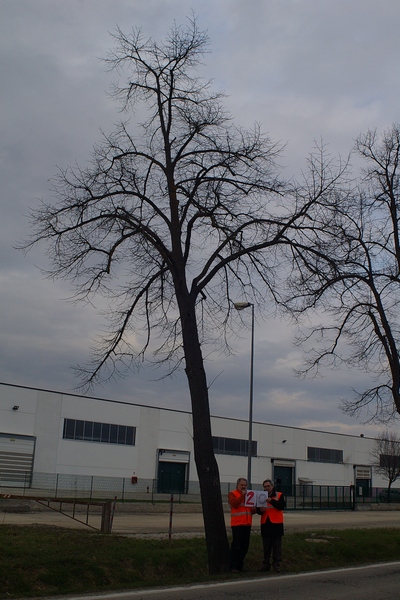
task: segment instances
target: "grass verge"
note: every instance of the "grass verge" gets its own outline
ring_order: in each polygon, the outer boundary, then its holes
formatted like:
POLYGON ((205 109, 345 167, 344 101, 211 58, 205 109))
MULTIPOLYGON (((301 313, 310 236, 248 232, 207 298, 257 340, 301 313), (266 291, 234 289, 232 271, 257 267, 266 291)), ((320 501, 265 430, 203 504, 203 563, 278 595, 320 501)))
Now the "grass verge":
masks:
MULTIPOLYGON (((0 598, 12 598, 50 596, 68 594, 80 594, 172 585, 255 576, 262 559, 261 537, 257 534, 252 535, 250 548, 246 561, 246 573, 237 575, 224 574, 217 578, 208 576, 205 543, 203 538, 163 540, 146 540, 74 530, 43 526, 23 526, 1 525, 0 530, 0 598)), ((289 533, 284 536, 282 573, 293 573, 396 560, 400 560, 400 529, 395 528, 365 529, 289 533)))

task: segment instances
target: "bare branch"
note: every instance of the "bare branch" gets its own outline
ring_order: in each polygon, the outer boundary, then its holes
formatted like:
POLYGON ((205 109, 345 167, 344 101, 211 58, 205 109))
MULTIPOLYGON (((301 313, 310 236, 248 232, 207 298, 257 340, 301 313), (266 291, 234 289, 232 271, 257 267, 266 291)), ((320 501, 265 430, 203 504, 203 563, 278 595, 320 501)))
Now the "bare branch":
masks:
POLYGON ((308 194, 317 194, 321 188, 320 202, 313 207, 311 226, 301 251, 298 245, 294 246, 292 288, 286 299, 286 304, 295 316, 311 310, 324 314, 324 322, 298 340, 312 347, 303 373, 317 372, 324 364, 334 366, 341 362, 363 369, 376 378, 377 384, 364 392, 358 391, 354 399, 342 402, 344 409, 351 414, 358 414, 366 408, 373 419, 386 421, 393 417, 394 410, 400 413, 400 329, 399 325, 400 309, 399 278, 400 267, 399 210, 400 202, 399 172, 400 132, 398 126, 394 126, 379 139, 376 132, 369 132, 357 140, 356 150, 366 161, 367 165, 358 181, 348 182, 352 185, 344 185, 337 180, 330 191, 325 185, 326 167, 322 152, 310 159, 310 171, 304 187, 308 194))

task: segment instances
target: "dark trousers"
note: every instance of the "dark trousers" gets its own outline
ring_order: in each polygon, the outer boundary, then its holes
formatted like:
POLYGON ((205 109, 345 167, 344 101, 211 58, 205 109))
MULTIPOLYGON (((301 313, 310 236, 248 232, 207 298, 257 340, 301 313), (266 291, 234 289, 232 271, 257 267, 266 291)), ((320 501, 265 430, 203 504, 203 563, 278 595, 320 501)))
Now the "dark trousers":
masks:
POLYGON ((264 556, 263 565, 266 566, 270 564, 271 552, 272 554, 272 558, 273 566, 279 566, 282 558, 282 535, 269 535, 262 537, 264 556))
POLYGON ((232 540, 230 554, 230 569, 240 570, 239 571, 243 570, 243 563, 249 547, 251 529, 251 525, 239 525, 232 527, 232 540))

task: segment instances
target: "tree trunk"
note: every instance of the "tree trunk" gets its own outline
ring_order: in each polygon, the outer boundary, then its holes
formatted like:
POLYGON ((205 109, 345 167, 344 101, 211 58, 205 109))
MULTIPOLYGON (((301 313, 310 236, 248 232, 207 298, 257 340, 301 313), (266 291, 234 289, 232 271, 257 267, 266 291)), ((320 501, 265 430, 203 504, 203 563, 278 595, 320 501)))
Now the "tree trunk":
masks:
POLYGON ((225 523, 221 491, 218 465, 213 451, 208 389, 201 348, 199 340, 194 306, 190 305, 186 310, 182 323, 183 345, 186 364, 186 373, 189 385, 191 400, 193 420, 193 433, 195 461, 199 480, 208 559, 209 572, 212 574, 227 570, 229 563, 229 547, 225 523))

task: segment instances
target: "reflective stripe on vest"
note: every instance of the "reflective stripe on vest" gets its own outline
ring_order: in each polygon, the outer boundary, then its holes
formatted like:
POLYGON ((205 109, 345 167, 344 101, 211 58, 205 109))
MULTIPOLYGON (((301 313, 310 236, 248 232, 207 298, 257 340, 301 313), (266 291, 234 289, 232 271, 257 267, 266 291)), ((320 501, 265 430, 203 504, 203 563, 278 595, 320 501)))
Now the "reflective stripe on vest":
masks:
MULTIPOLYGON (((276 508, 269 504, 267 504, 267 509, 262 514, 260 522, 262 526, 266 522, 268 518, 272 523, 283 523, 284 521, 283 514, 283 510, 276 509, 276 508)), ((278 501, 283 492, 276 492, 277 496, 276 498, 278 501)))

